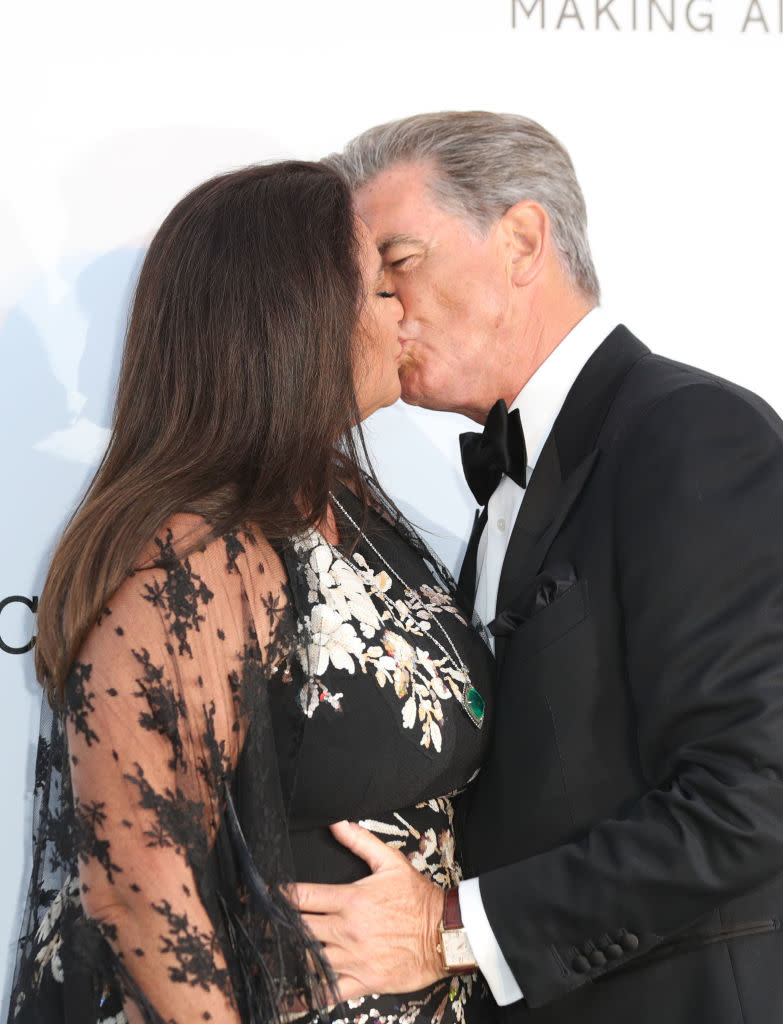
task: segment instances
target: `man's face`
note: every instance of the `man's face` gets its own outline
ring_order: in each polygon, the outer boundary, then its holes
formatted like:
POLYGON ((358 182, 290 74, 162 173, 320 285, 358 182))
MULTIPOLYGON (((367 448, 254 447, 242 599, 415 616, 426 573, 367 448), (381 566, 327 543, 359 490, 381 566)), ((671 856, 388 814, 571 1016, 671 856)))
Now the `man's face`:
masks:
POLYGON ((463 413, 481 421, 496 397, 510 337, 512 291, 508 262, 508 248, 496 224, 486 238, 480 238, 466 222, 440 209, 427 186, 432 172, 427 164, 400 164, 387 169, 355 192, 356 211, 369 227, 390 273, 392 283, 405 313, 399 329, 404 352, 400 369, 403 399, 411 404, 463 413))

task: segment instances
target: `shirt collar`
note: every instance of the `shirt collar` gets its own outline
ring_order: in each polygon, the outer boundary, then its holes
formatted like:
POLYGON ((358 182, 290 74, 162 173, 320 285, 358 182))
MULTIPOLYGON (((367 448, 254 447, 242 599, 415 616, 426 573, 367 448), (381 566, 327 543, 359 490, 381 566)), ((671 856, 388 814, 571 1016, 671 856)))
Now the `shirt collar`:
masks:
POLYGON ((616 326, 617 322, 599 307, 595 307, 566 335, 528 381, 512 404, 509 411, 519 408, 526 443, 528 471, 532 471, 569 392, 574 382, 589 358, 616 326))

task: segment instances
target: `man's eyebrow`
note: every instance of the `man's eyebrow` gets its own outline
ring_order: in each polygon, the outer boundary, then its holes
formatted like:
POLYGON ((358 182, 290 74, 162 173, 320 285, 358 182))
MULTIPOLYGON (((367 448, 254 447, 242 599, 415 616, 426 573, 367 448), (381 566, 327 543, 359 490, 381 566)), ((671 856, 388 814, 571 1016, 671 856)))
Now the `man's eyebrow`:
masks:
POLYGON ((379 253, 383 256, 391 248, 396 245, 412 245, 421 246, 421 239, 413 236, 402 234, 388 236, 381 241, 378 246, 379 253))

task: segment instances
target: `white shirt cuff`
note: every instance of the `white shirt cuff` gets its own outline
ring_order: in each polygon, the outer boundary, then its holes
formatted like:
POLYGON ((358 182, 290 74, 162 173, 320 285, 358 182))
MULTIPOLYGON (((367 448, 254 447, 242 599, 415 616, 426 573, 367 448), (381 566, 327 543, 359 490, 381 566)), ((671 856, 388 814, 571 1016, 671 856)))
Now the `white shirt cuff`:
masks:
POLYGON ((498 944, 486 915, 481 897, 478 878, 473 878, 459 883, 459 901, 462 920, 475 959, 483 975, 497 1004, 503 1006, 520 1000, 523 995, 498 944))

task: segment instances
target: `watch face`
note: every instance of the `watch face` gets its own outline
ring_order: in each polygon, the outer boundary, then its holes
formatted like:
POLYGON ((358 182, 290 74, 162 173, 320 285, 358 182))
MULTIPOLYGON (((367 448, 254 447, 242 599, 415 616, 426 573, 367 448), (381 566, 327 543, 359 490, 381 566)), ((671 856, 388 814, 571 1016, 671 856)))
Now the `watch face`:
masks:
POLYGON ((450 969, 461 967, 468 967, 475 966, 475 958, 471 948, 464 928, 443 930, 442 939, 445 966, 450 969))

